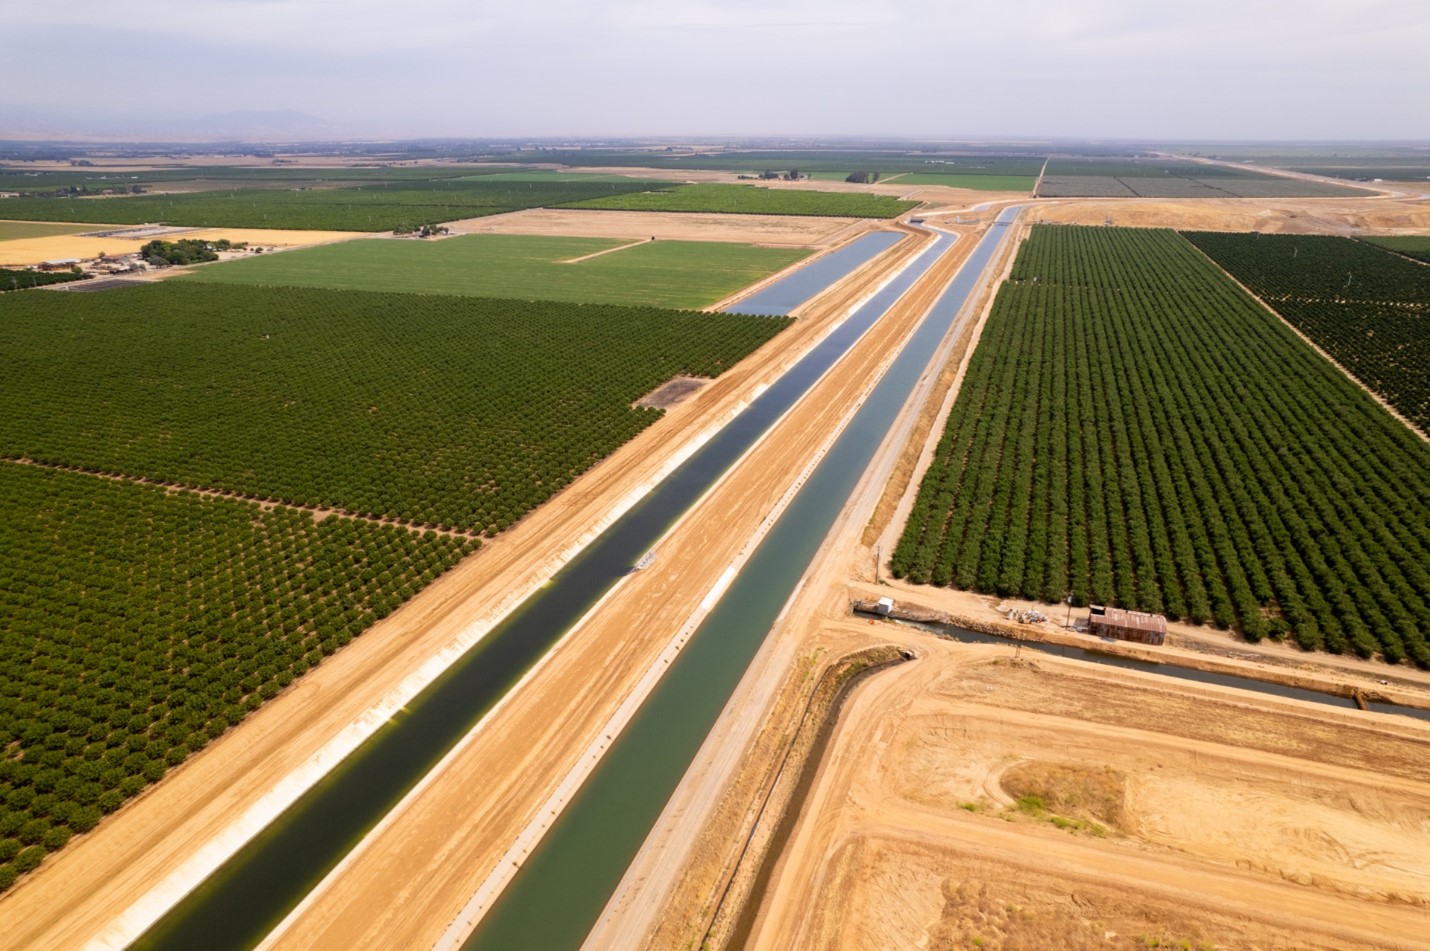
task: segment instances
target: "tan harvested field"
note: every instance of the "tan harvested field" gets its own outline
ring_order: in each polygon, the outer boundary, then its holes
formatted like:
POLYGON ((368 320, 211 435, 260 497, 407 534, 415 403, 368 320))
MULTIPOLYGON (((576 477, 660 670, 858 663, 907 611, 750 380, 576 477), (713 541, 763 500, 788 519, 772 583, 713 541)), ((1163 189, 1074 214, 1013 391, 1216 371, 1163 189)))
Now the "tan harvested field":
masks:
MULTIPOLYGON (((71 235, 54 236, 0 241, 0 266, 23 267, 35 265, 45 261, 71 259, 87 259, 97 257, 101 252, 110 256, 128 254, 138 250, 147 239, 138 240, 117 238, 89 238, 71 235)), ((102 231, 107 226, 95 226, 102 231)))
MULTIPOLYGON (((70 258, 89 259, 97 257, 101 252, 110 257, 137 252, 152 236, 132 238, 117 237, 93 238, 76 235, 61 235, 48 237, 0 241, 0 266, 30 266, 44 261, 70 258)), ((325 231, 285 231, 266 229, 190 229, 163 235, 164 240, 194 239, 242 241, 265 247, 302 247, 358 237, 358 233, 325 231)), ((95 231, 121 230, 125 226, 93 225, 95 231)))
POLYGON ((861 688, 849 706, 768 897, 751 947, 928 948, 985 948, 1110 947, 1322 948, 1430 948, 1430 728, 1409 719, 1335 711, 1048 658, 1013 662, 1007 647, 973 647, 934 641, 918 644, 921 659, 878 675, 861 688))
POLYGON ((1374 197, 1370 198, 1276 199, 1091 199, 1083 200, 1047 199, 1038 201, 1029 213, 1034 220, 1068 224, 1101 225, 1110 220, 1115 227, 1166 227, 1184 230, 1199 230, 1312 234, 1346 234, 1368 232, 1383 234, 1430 234, 1430 202, 1396 198, 1374 197))
POLYGON ((722 241, 765 245, 821 248, 840 243, 881 223, 867 219, 723 214, 609 211, 581 209, 529 209, 494 216, 457 221, 448 224, 453 234, 508 234, 611 238, 705 241, 722 241))
MULTIPOLYGON (((564 555, 634 491, 651 483, 673 453, 740 409, 757 387, 773 379, 825 334, 850 306, 918 249, 911 239, 868 264, 847 284, 813 301, 789 330, 668 414, 506 534, 490 542, 446 576, 153 787, 0 898, 0 930, 14 946, 62 949, 83 946, 289 776, 312 768, 315 755, 358 719, 373 716, 383 697, 471 626, 497 618, 553 573, 564 555)), ((827 398, 807 400, 760 450, 762 462, 743 466, 724 484, 720 517, 686 519, 682 544, 621 590, 622 603, 648 623, 642 637, 633 639, 627 616, 590 623, 556 651, 542 676, 514 695, 464 755, 393 828, 412 839, 379 837, 295 927, 288 947, 416 947, 442 929, 599 726, 681 622, 799 470, 831 414, 839 414, 892 344, 877 334, 850 357, 866 366, 859 374, 831 376, 827 398), (433 844, 430 854, 416 849, 418 841, 433 844), (416 854, 427 854, 431 864, 414 863, 416 854)), ((907 312, 884 325, 907 330, 916 315, 907 312)))

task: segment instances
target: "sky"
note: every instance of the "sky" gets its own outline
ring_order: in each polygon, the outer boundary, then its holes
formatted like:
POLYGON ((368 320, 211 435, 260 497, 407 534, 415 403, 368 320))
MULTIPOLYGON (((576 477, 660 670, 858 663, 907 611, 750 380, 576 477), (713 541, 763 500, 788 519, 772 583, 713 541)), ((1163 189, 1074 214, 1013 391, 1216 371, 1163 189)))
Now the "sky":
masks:
POLYGON ((352 136, 549 137, 647 136, 856 136, 1181 139, 1430 139, 1430 4, 1423 0, 978 0, 147 0, 24 1, 7 4, 0 52, 0 136, 38 125, 153 131, 196 117, 240 110, 293 110, 320 118, 329 133, 352 136))

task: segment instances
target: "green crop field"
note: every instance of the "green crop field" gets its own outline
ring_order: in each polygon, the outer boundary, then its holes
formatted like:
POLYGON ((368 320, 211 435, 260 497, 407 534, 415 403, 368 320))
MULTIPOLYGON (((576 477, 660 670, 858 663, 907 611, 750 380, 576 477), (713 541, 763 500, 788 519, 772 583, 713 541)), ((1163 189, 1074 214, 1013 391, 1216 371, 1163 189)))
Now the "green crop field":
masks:
POLYGON ((1380 237, 1372 237, 1362 238, 1361 240, 1374 245, 1394 251, 1398 254, 1413 258, 1426 263, 1430 263, 1430 236, 1398 236, 1380 237))
POLYGON ((875 194, 814 191, 739 185, 697 184, 679 186, 665 190, 635 192, 568 203, 565 207, 636 211, 729 213, 877 218, 892 218, 918 204, 875 194))
POLYGON ((331 516, 318 523, 306 512, 122 482, 0 462, 0 749, 0 890, 115 809, 419 590, 475 547, 477 542, 331 516))
POLYGON ((1430 268, 1364 242, 1333 236, 1266 235, 1203 232, 1187 234, 1187 238, 1425 433, 1430 431, 1430 268))
POLYGON ((1042 153, 1008 154, 994 150, 961 149, 958 153, 934 153, 921 149, 856 150, 852 149, 753 150, 682 152, 582 149, 516 152, 490 156, 489 161, 532 163, 560 163, 573 167, 624 167, 727 171, 757 175, 764 171, 785 172, 796 168, 803 174, 861 171, 879 171, 884 177, 903 172, 953 172, 959 174, 1037 176, 1045 160, 1042 153))
POLYGON ((631 182, 635 180, 628 176, 621 175, 539 169, 496 171, 455 179, 457 181, 478 181, 541 182, 588 183, 597 182, 631 182))
POLYGON ((899 174, 894 180, 896 184, 925 186, 934 185, 977 190, 1031 192, 1037 180, 1036 176, 1011 176, 968 174, 920 173, 899 174))
POLYGON ((1367 193, 1361 189, 1273 176, 1255 170, 1169 159, 1063 158, 1055 157, 1049 161, 1038 193, 1039 197, 1105 197, 1194 198, 1263 197, 1267 198, 1363 196, 1367 193))
POLYGON ((91 295, 27 293, 0 296, 0 458, 29 459, 373 516, 392 516, 414 524, 492 533, 502 530, 658 418, 659 411, 631 408, 634 401, 675 375, 716 376, 787 326, 784 319, 639 308, 421 295, 170 282, 91 295))
POLYGON ((24 222, 0 221, 0 241, 69 235, 92 230, 89 225, 82 225, 24 222))
POLYGON ((330 230, 370 232, 502 213, 525 208, 558 205, 582 199, 611 196, 649 188, 650 184, 630 181, 591 182, 489 181, 490 176, 477 176, 468 180, 408 181, 337 188, 283 189, 241 189, 184 194, 105 198, 16 198, 0 201, 0 218, 39 221, 91 221, 98 217, 116 224, 163 223, 186 226, 330 230))
POLYGON ((480 168, 454 166, 354 167, 306 168, 281 166, 268 168, 250 167, 195 166, 191 167, 157 169, 99 168, 37 171, 16 167, 0 167, 0 191, 17 191, 23 193, 49 193, 72 189, 80 192, 97 193, 109 189, 124 189, 131 186, 160 187, 197 182, 242 184, 264 187, 287 187, 335 183, 425 183, 479 174, 480 168))
POLYGON ((1248 638, 1290 636, 1302 647, 1430 662, 1430 448, 1231 281, 1185 238, 1171 231, 1037 226, 1023 247, 996 302, 892 562, 898 577, 998 594, 1113 604, 1238 629, 1248 638))
POLYGON ((475 235, 434 240, 359 240, 196 268, 191 279, 229 283, 324 287, 691 308, 705 307, 809 255, 807 250, 767 248, 716 242, 646 242, 572 264, 560 262, 629 244, 624 240, 497 235, 475 235))
POLYGON ((38 287, 87 279, 87 275, 77 274, 72 271, 41 272, 27 269, 16 269, 0 268, 0 293, 4 293, 38 287))

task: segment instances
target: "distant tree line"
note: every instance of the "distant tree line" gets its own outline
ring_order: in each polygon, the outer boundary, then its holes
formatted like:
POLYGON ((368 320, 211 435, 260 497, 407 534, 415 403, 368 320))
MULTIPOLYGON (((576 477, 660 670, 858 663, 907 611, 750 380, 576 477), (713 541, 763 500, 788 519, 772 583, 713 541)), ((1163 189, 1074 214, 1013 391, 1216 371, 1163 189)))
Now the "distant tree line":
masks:
POLYGON ((173 243, 156 238, 144 245, 140 250, 141 257, 148 263, 155 266, 184 265, 218 260, 218 251, 240 249, 247 247, 245 242, 232 242, 226 239, 207 241, 199 239, 181 239, 173 243))

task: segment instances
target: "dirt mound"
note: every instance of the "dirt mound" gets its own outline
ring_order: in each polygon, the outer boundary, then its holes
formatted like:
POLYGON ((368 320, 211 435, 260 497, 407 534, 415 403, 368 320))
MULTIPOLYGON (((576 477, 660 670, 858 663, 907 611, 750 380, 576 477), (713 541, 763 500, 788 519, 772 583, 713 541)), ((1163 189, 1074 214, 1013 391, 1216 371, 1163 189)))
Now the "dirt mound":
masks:
POLYGON ((1004 772, 1000 780, 1001 788, 1014 800, 1030 809, 1052 813, 1069 818, 1090 821, 1112 829, 1124 830, 1126 819, 1126 777, 1123 772, 1107 767, 1085 767, 1041 761, 1029 761, 1012 766, 1004 772))

